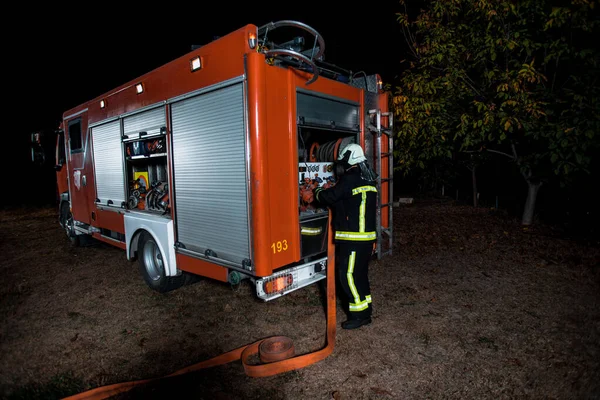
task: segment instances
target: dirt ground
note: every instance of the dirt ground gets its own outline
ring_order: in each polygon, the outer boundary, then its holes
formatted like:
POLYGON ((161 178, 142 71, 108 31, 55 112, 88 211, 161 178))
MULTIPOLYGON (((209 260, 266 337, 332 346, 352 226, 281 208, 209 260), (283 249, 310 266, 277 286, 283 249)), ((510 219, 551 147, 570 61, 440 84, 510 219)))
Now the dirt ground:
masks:
MULTIPOLYGON (((475 399, 516 398, 578 399, 600 398, 600 245, 561 237, 558 231, 548 228, 523 229, 516 220, 493 212, 440 200, 421 201, 395 209, 395 255, 372 262, 370 271, 374 309, 373 324, 353 331, 342 330, 339 325, 346 317, 338 306, 338 326, 334 352, 324 360, 305 368, 266 378, 247 377, 239 361, 142 386, 116 398, 297 399, 400 399, 464 398, 475 399)), ((100 243, 72 249, 58 224, 54 208, 0 210, 1 297, 0 392, 4 399, 57 399, 102 385, 161 376, 269 336, 284 335, 293 339, 297 354, 310 353, 324 347, 326 321, 318 284, 266 303, 256 299, 251 284, 245 281, 236 287, 209 279, 163 295, 147 289, 134 262, 127 261, 123 251, 100 243)))

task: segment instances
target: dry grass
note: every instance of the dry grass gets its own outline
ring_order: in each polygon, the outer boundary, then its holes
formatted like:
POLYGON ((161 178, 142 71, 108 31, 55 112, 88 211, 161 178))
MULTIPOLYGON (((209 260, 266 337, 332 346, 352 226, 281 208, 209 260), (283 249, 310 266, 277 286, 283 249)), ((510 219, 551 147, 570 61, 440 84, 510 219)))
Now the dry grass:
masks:
MULTIPOLYGON (((424 202, 395 210, 396 241, 393 257, 371 263, 372 292, 375 306, 374 323, 353 332, 338 329, 334 353, 325 360, 305 368, 269 378, 249 378, 237 362, 140 387, 118 398, 303 399, 548 398, 553 399, 600 398, 600 249, 597 243, 586 244, 564 239, 550 229, 523 230, 516 221, 478 209, 438 201, 424 202)), ((236 287, 207 280, 164 295, 150 291, 139 276, 136 264, 127 261, 123 251, 101 244, 83 248, 70 248, 51 209, 0 210, 1 275, 0 392, 4 398, 58 398, 100 385, 160 376, 268 336, 285 335, 293 339, 298 354, 319 350, 324 344, 325 317, 318 286, 306 288, 267 304, 255 299, 249 282, 236 287)), ((345 314, 338 308, 338 323, 345 314)))

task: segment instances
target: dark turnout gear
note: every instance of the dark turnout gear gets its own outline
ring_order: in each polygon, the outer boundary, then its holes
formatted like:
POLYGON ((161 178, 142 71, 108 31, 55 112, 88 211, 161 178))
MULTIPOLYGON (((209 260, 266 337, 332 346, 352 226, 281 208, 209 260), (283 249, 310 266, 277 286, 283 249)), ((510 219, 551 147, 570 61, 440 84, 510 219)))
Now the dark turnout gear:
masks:
POLYGON ((374 181, 367 181, 362 178, 360 172, 357 168, 350 168, 339 181, 336 185, 329 189, 315 188, 315 197, 318 202, 332 207, 336 242, 344 241, 372 243, 376 241, 376 213, 377 191, 374 181))
POLYGON ((364 319, 370 317, 372 310, 370 306, 372 300, 368 275, 368 266, 372 251, 372 243, 352 242, 342 242, 337 244, 336 249, 338 254, 336 258, 338 262, 337 267, 338 275, 343 291, 347 297, 349 315, 351 319, 364 319))
POLYGON ((373 244, 377 239, 376 226, 376 213, 377 191, 374 181, 364 180, 359 167, 351 167, 345 172, 336 185, 328 189, 316 188, 315 197, 318 202, 332 207, 337 256, 337 266, 342 288, 348 301, 349 320, 341 326, 348 330, 370 323, 371 310, 371 296, 368 275, 368 265, 372 254, 373 244))

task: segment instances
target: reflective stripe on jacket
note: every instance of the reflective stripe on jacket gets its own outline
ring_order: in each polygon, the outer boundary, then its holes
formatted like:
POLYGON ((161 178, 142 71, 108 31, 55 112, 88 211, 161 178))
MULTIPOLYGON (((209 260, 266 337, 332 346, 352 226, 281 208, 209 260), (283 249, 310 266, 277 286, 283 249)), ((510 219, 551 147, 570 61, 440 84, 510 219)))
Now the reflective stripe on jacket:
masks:
POLYGON ((336 185, 328 189, 317 188, 314 195, 319 203, 332 206, 336 241, 351 241, 372 242, 376 241, 376 212, 377 192, 375 182, 363 180, 358 169, 352 169, 340 178, 336 185))

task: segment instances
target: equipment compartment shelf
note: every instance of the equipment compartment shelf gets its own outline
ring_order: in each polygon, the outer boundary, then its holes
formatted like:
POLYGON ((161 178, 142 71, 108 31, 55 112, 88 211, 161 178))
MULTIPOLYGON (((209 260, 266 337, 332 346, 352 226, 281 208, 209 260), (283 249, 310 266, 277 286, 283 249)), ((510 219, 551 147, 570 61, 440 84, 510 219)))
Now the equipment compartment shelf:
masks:
POLYGON ((165 153, 154 153, 156 154, 143 155, 131 156, 127 156, 127 160, 138 160, 151 158, 156 157, 166 157, 167 154, 165 153))

